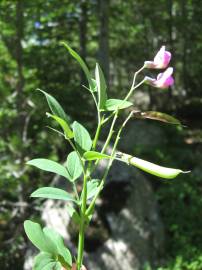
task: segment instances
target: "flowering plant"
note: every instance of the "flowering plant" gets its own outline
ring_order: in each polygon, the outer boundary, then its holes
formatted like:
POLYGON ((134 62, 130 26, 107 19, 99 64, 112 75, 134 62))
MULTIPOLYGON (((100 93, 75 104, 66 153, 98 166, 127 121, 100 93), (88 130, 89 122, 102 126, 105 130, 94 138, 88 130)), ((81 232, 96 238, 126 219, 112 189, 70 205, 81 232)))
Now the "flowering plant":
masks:
POLYGON ((118 132, 115 132, 115 126, 122 110, 129 108, 133 105, 129 100, 134 91, 142 84, 146 83, 159 88, 166 88, 174 84, 174 79, 172 78, 173 68, 167 67, 171 58, 171 53, 165 50, 165 46, 162 47, 155 57, 153 61, 146 61, 141 69, 135 72, 131 88, 126 95, 124 99, 108 99, 107 94, 107 85, 104 75, 100 66, 96 63, 95 72, 95 76, 93 79, 86 64, 78 54, 71 48, 67 44, 63 43, 67 50, 79 63, 87 78, 88 84, 85 88, 89 91, 93 98, 97 112, 97 127, 94 136, 91 136, 86 128, 80 123, 76 121, 70 123, 68 118, 62 107, 54 97, 42 90, 38 90, 46 97, 50 111, 47 115, 51 121, 55 121, 60 128, 60 131, 54 129, 57 133, 61 134, 66 142, 70 144, 72 151, 67 155, 67 160, 64 165, 48 159, 39 158, 28 161, 27 164, 49 172, 55 173, 63 177, 71 183, 73 193, 54 187, 43 187, 38 189, 30 195, 34 198, 43 198, 57 200, 62 200, 68 202, 68 211, 75 224, 79 225, 78 244, 78 248, 75 261, 73 261, 71 252, 64 244, 62 237, 54 230, 46 227, 42 229, 39 224, 27 219, 24 224, 25 231, 29 239, 39 250, 39 254, 35 257, 33 270, 47 270, 51 269, 60 270, 82 270, 86 269, 83 265, 84 244, 85 232, 92 218, 97 199, 104 186, 109 171, 115 159, 138 168, 151 174, 167 179, 171 179, 184 172, 180 169, 166 168, 125 153, 118 152, 117 148, 122 132, 129 120, 136 118, 147 118, 174 124, 181 124, 178 120, 173 117, 163 113, 151 111, 141 112, 130 110, 126 118, 118 128, 118 132), (164 73, 160 73, 155 80, 146 76, 142 81, 136 83, 137 76, 142 70, 147 68, 167 68, 164 73), (111 123, 109 129, 107 137, 101 151, 97 151, 97 144, 103 127, 109 122, 111 123), (92 175, 96 170, 101 159, 107 159, 108 163, 101 179, 93 179, 92 175), (108 145, 113 142, 111 154, 106 153, 108 145), (82 192, 78 191, 78 182, 82 182, 82 192))

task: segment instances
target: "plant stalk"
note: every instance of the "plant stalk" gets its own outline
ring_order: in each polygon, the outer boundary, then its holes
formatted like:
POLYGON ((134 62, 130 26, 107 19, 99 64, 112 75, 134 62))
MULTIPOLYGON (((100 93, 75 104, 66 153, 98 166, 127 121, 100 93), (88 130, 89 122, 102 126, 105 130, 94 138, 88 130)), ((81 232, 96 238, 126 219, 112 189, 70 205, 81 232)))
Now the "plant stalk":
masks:
POLYGON ((80 270, 82 265, 84 249, 84 242, 85 224, 86 217, 85 212, 86 212, 87 194, 87 183, 88 175, 87 172, 84 176, 83 185, 83 193, 81 209, 80 213, 81 217, 81 219, 79 229, 78 249, 77 262, 77 269, 80 270))

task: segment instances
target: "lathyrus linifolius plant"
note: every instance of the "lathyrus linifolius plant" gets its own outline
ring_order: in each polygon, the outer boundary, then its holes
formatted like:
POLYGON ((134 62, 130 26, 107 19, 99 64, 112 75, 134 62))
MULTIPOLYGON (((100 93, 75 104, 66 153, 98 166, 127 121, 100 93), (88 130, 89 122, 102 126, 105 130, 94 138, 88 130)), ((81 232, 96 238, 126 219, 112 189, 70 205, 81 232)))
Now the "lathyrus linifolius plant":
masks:
POLYGON ((53 187, 43 187, 38 189, 31 194, 31 197, 44 198, 56 200, 62 200, 67 202, 67 208, 72 219, 79 227, 77 257, 73 262, 72 256, 69 250, 64 244, 62 237, 55 231, 51 228, 42 228, 39 224, 26 219, 24 225, 25 231, 29 239, 39 250, 39 254, 35 257, 33 270, 42 270, 81 269, 83 264, 84 243, 85 231, 91 220, 97 199, 104 186, 109 171, 115 159, 138 168, 146 172, 166 179, 170 179, 174 178, 183 171, 179 169, 166 168, 127 154, 118 152, 117 147, 123 130, 130 119, 141 118, 146 118, 174 124, 181 124, 178 120, 173 117, 163 113, 151 111, 142 112, 131 109, 124 121, 117 128, 117 120, 122 110, 133 106, 129 99, 135 90, 140 86, 145 83, 158 88, 167 88, 173 85, 174 81, 172 76, 173 70, 172 66, 167 68, 171 58, 171 53, 165 50, 165 45, 160 49, 153 61, 145 61, 143 65, 135 74, 130 88, 124 99, 109 99, 107 96, 107 85, 104 75, 100 66, 96 64, 94 77, 92 76, 86 64, 77 53, 66 44, 63 43, 68 52, 77 60, 86 76, 88 84, 85 88, 90 92, 95 103, 97 114, 97 126, 95 134, 90 135, 87 129, 80 123, 76 121, 70 123, 66 114, 62 107, 54 97, 42 90, 38 90, 46 97, 50 111, 47 115, 51 121, 56 121, 60 130, 55 130, 59 133, 63 135, 65 141, 72 147, 72 151, 68 154, 66 163, 63 165, 51 160, 40 158, 31 160, 26 164, 31 165, 43 170, 57 174, 63 177, 71 183, 73 192, 71 194, 64 190, 53 187), (158 74, 156 79, 145 76, 142 81, 136 82, 136 78, 141 71, 148 69, 163 69, 168 68, 162 73, 158 74), (101 179, 92 179, 92 176, 96 169, 101 159, 107 159, 108 163, 101 179), (107 123, 110 124, 107 137, 101 151, 97 151, 97 143, 102 129, 107 123), (78 192, 77 183, 82 178, 82 191, 78 192), (112 150, 110 155, 105 152, 109 144, 113 145, 112 150))

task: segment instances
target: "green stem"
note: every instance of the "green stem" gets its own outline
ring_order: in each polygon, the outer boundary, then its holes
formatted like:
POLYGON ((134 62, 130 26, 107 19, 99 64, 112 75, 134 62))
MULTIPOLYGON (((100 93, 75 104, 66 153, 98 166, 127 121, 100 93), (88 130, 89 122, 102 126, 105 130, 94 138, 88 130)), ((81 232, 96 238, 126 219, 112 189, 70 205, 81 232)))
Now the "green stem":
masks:
POLYGON ((121 126, 117 134, 113 148, 111 155, 111 158, 106 169, 102 179, 99 186, 98 190, 90 204, 86 212, 86 216, 90 215, 92 212, 94 208, 95 203, 103 187, 107 177, 109 171, 115 158, 115 154, 119 140, 120 140, 120 136, 123 129, 132 116, 133 114, 133 112, 130 112, 130 113, 121 126))
POLYGON ((101 153, 104 153, 106 149, 109 144, 114 131, 114 126, 118 117, 118 115, 119 111, 117 110, 116 109, 114 116, 110 129, 108 136, 104 145, 101 151, 101 153))
POLYGON ((99 136, 101 129, 102 125, 102 121, 100 121, 100 117, 98 118, 99 122, 98 120, 98 125, 95 136, 93 142, 92 149, 95 150, 99 136))
POLYGON ((143 79, 140 83, 135 86, 136 80, 137 75, 146 67, 145 66, 141 67, 137 72, 135 72, 132 85, 130 90, 124 99, 124 101, 127 101, 130 97, 135 89, 139 87, 142 83, 144 83, 145 80, 143 79))
POLYGON ((86 217, 85 212, 86 212, 87 194, 87 181, 88 177, 86 173, 84 176, 83 185, 83 193, 81 209, 81 217, 79 229, 78 249, 77 264, 77 269, 80 270, 82 265, 83 258, 84 246, 84 241, 85 225, 85 221, 86 217))

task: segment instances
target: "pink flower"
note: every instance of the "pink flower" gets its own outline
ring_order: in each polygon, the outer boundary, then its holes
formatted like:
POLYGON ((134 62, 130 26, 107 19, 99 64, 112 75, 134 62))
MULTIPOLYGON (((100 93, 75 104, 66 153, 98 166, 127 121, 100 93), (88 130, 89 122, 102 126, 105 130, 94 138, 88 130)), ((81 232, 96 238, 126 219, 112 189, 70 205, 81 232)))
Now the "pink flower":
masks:
POLYGON ((154 60, 152 61, 145 61, 144 65, 146 68, 161 69, 166 68, 168 65, 171 59, 171 54, 170 52, 165 50, 165 46, 162 46, 160 50, 158 52, 154 58, 154 60))
POLYGON ((174 84, 174 80, 172 76, 173 72, 173 68, 171 67, 167 68, 163 73, 159 73, 157 77, 157 79, 154 79, 146 76, 145 78, 145 82, 150 85, 155 87, 165 89, 163 88, 168 88, 168 87, 173 85, 174 84))

